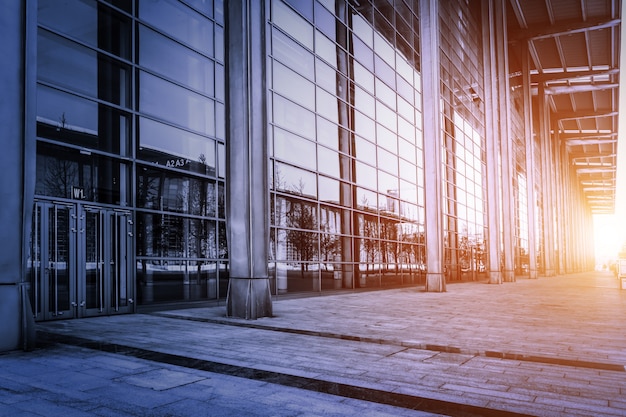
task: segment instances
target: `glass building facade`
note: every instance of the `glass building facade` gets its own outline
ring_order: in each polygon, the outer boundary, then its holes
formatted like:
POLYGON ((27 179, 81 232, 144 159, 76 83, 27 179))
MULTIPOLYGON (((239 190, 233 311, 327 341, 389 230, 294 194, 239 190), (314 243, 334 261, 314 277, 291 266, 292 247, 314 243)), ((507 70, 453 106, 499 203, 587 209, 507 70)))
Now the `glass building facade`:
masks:
POLYGON ((271 259, 277 292, 373 287, 418 283, 424 270, 424 186, 419 59, 419 34, 418 11, 403 3, 404 9, 395 10, 386 3, 356 3, 345 1, 292 1, 273 0, 269 3, 268 52, 268 109, 270 153, 271 215, 271 259))
POLYGON ((84 308, 84 315, 132 311, 132 303, 145 304, 173 301, 217 299, 226 295, 227 267, 224 202, 225 174, 225 96, 224 13, 222 1, 63 1, 37 1, 37 165, 32 253, 32 302, 38 319, 77 315, 75 303, 84 308))
POLYGON ((501 272, 510 269, 509 280, 543 271, 546 232, 554 223, 543 202, 545 171, 554 169, 554 161, 524 119, 526 101, 521 86, 499 85, 493 80, 507 78, 490 51, 500 41, 488 2, 458 0, 435 2, 400 0, 267 0, 256 2, 212 0, 29 0, 27 22, 36 41, 27 46, 32 57, 32 115, 28 116, 36 155, 32 225, 28 247, 30 301, 37 320, 131 313, 142 307, 226 300, 238 263, 262 265, 258 278, 266 279, 271 295, 426 285, 429 274, 444 282, 487 280, 498 282, 501 272), (258 163, 264 168, 257 201, 233 186, 233 173, 258 163), (252 123, 242 131, 262 143, 263 152, 253 152, 238 145, 236 124, 254 117, 263 121, 260 130, 252 123), (234 218, 230 207, 262 201, 262 217, 234 218), (239 87, 261 92, 262 106, 241 105, 233 100, 239 87), (262 23, 247 25, 240 45, 229 30, 246 11, 262 23), (263 57, 241 75, 232 48, 243 48, 241 55, 263 57), (268 226, 253 238, 235 232, 256 223, 268 226), (238 249, 253 244, 266 249, 261 257, 238 249))

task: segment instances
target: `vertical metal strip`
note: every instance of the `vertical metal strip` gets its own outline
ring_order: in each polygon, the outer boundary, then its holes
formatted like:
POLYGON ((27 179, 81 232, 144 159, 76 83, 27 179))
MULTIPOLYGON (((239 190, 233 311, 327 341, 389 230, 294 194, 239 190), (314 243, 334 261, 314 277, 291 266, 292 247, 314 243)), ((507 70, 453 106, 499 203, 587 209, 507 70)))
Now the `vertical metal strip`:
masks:
POLYGON ((103 250, 104 246, 101 239, 103 227, 104 220, 102 212, 98 212, 96 232, 95 241, 96 241, 98 257, 98 266, 99 264, 98 273, 99 299, 99 312, 103 312, 104 296, 104 255, 103 250))
POLYGON ((53 287, 54 295, 54 315, 57 316, 58 314, 58 252, 58 208, 55 204, 54 209, 53 221, 54 223, 54 240, 53 245, 54 253, 53 257, 54 267, 54 289, 53 287))
POLYGON ((118 272, 119 265, 118 261, 119 257, 119 217, 119 213, 113 213, 113 218, 114 224, 111 229, 113 236, 112 236, 114 243, 115 247, 114 253, 111 254, 111 259, 114 265, 113 272, 114 276, 110 277, 114 285, 115 307, 115 311, 119 311, 119 300, 120 296, 119 291, 119 270, 118 272))

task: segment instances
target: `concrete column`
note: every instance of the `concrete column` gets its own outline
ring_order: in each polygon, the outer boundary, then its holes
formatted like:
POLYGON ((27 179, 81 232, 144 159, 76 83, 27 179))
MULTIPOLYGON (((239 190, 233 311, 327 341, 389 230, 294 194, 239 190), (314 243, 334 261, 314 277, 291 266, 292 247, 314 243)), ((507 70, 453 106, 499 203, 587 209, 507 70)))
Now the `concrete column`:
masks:
POLYGON ((532 119, 532 95, 530 81, 530 63, 529 46, 527 41, 522 41, 522 76, 524 125, 525 139, 526 163, 527 201, 528 241, 529 249, 528 255, 529 259, 529 279, 538 279, 537 256, 537 249, 536 222, 535 209, 536 205, 535 184, 535 170, 534 145, 532 119))
POLYGON ((560 136, 557 132, 556 150, 558 154, 558 176, 557 180, 558 188, 558 230, 559 230, 558 237, 558 268, 559 274, 566 274, 567 242, 572 231, 568 229, 570 210, 565 209, 571 206, 566 198, 568 186, 566 179, 566 174, 565 169, 569 164, 565 142, 560 140, 560 136))
POLYGON ((238 0, 226 2, 228 58, 227 112, 226 119, 228 124, 227 155, 227 218, 230 271, 230 277, 227 298, 227 315, 236 317, 254 319, 273 315, 268 269, 269 239, 269 218, 268 161, 266 127, 265 78, 265 1, 238 0))
POLYGON ((506 23, 506 5, 503 0, 495 0, 495 18, 497 54, 497 89, 498 109, 497 114, 499 115, 498 126, 499 138, 501 145, 501 159, 502 213, 504 262, 503 269, 503 282, 515 282, 515 256, 514 233, 515 223, 513 185, 513 159, 512 142, 510 130, 510 90, 508 72, 507 30, 506 23))
POLYGON ((495 115, 497 110, 496 54, 494 16, 494 6, 492 1, 483 2, 482 16, 483 24, 483 50, 485 89, 486 145, 487 162, 486 160, 487 180, 486 188, 488 229, 487 247, 488 255, 488 269, 489 283, 496 284, 502 284, 501 262, 500 203, 499 191, 500 187, 499 162, 500 149, 497 134, 497 119, 495 115))
POLYGON ((443 218, 442 189, 443 185, 442 176, 442 141, 440 91, 439 29, 439 23, 438 2, 433 0, 420 1, 420 35, 422 63, 422 87, 423 111, 425 192, 426 238, 426 257, 427 269, 425 290, 431 292, 442 292, 446 290, 446 281, 443 272, 444 251, 443 246, 443 218))
POLYGON ((552 195, 552 155, 550 143, 551 140, 549 118, 549 110, 543 84, 539 84, 538 106, 539 126, 539 132, 541 151, 542 181, 541 179, 542 199, 543 223, 543 234, 544 238, 543 247, 543 256, 546 276, 555 276, 553 255, 554 245, 553 241, 554 237, 554 220, 552 206, 553 202, 552 195))
POLYGON ((0 318, 0 352, 21 348, 27 351, 34 346, 34 320, 28 294, 29 286, 27 272, 29 249, 28 245, 32 220, 32 211, 35 175, 35 115, 34 98, 36 38, 36 26, 32 22, 36 16, 33 2, 10 2, 4 4, 0 18, 0 54, 4 61, 0 68, 0 87, 3 103, 0 113, 0 125, 2 129, 2 151, 0 155, 0 165, 4 171, 0 178, 0 221, 3 237, 0 241, 0 318))

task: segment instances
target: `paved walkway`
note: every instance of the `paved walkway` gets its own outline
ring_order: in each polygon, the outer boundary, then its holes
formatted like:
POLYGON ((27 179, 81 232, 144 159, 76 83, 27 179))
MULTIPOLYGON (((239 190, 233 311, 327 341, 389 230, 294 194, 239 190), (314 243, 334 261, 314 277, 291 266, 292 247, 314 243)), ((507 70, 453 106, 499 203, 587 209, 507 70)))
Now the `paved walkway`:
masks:
POLYGON ((626 416, 626 290, 619 289, 618 282, 610 273, 596 272, 493 285, 478 282, 450 284, 446 293, 426 293, 419 287, 278 300, 273 303, 275 317, 249 321, 225 318, 225 307, 201 308, 37 324, 41 347, 30 353, 16 352, 0 355, 0 415, 51 416, 113 415, 150 416, 416 416, 435 415, 464 416, 626 416))

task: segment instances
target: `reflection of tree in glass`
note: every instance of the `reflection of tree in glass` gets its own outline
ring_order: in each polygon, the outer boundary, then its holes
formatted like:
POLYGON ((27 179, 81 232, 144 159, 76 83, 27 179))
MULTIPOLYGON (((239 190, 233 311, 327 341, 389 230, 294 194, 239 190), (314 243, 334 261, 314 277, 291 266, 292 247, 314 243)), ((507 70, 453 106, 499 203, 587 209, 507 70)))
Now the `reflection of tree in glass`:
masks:
MULTIPOLYGON (((317 223, 316 208, 314 204, 306 202, 302 200, 292 200, 286 215, 287 225, 296 229, 317 230, 317 223)), ((312 233, 301 230, 295 230, 289 229, 286 234, 287 240, 293 249, 298 254, 298 258, 301 262, 301 272, 308 270, 308 266, 305 262, 313 259, 317 249, 317 235, 312 233)), ((294 190, 294 194, 302 195, 302 191, 304 188, 304 184, 301 179, 298 185, 294 190)))
POLYGON ((384 244, 384 249, 382 252, 382 260, 383 264, 394 263, 398 261, 399 249, 399 245, 397 244, 398 236, 398 221, 383 217, 381 217, 380 220, 381 234, 384 244))
POLYGON ((79 175, 78 162, 56 158, 47 158, 45 166, 45 174, 44 185, 48 195, 67 198, 71 197, 71 189, 73 185, 79 185, 79 175))
MULTIPOLYGON (((369 264, 374 264, 379 250, 377 240, 373 240, 378 236, 378 227, 376 217, 375 215, 362 214, 360 217, 359 231, 361 236, 366 238, 362 240, 362 249, 365 253, 365 262, 369 264)), ((364 196, 361 202, 362 209, 365 210, 369 207, 369 200, 364 196)))
POLYGON ((321 227, 325 233, 322 233, 320 237, 320 248, 323 261, 327 263, 335 261, 337 256, 339 253, 339 239, 336 235, 328 233, 330 228, 327 222, 321 227))

